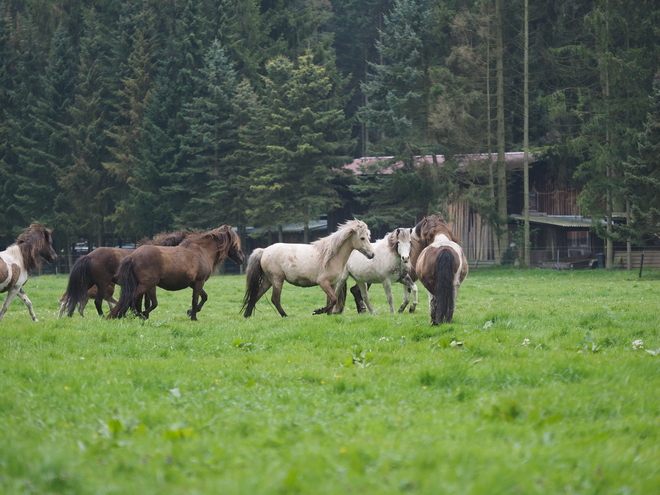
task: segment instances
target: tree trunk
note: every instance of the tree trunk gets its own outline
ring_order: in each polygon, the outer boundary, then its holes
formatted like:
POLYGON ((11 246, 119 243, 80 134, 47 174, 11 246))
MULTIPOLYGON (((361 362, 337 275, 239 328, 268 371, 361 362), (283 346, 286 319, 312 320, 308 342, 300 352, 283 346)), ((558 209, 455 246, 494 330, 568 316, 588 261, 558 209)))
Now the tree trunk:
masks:
POLYGON ((530 246, 529 189, 529 87, 529 74, 528 70, 529 60, 529 7, 528 0, 524 0, 524 86, 523 90, 524 96, 524 134, 523 138, 524 160, 523 164, 524 178, 524 206, 523 210, 524 224, 524 244, 523 248, 524 256, 524 264, 527 268, 531 266, 530 246))
POLYGON ((501 0, 496 0, 496 60, 497 82, 497 150, 498 154, 497 165, 497 189, 498 217, 497 242, 499 246, 499 259, 495 259, 497 264, 501 264, 502 260, 502 255, 505 251, 508 243, 507 220, 507 195, 506 172, 504 107, 504 79, 503 56, 502 23, 502 17, 501 0))

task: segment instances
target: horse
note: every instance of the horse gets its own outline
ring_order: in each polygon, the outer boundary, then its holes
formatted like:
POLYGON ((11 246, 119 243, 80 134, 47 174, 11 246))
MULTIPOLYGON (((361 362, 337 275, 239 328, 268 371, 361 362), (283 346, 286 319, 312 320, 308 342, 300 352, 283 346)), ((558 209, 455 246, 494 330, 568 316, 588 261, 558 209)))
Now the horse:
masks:
POLYGON ((246 292, 241 310, 246 318, 251 316, 258 301, 272 286, 273 290, 271 300, 282 317, 288 316, 280 304, 283 282, 286 281, 295 286, 305 287, 320 286, 327 296, 326 306, 315 310, 313 314, 329 313, 337 302, 336 290, 344 283, 348 275, 346 264, 353 250, 357 250, 370 259, 374 258, 374 252, 370 242, 370 232, 366 224, 359 220, 349 220, 338 228, 336 232, 309 244, 296 244, 276 243, 264 249, 255 249, 248 262, 246 273, 246 292))
POLYGON ((419 254, 415 264, 415 271, 420 280, 429 293, 429 306, 432 326, 452 322, 458 290, 468 273, 468 263, 463 251, 448 225, 440 217, 424 224, 420 223, 416 227, 415 231, 420 241, 419 246, 427 245, 419 254), (434 240, 429 244, 431 234, 434 240))
MULTIPOLYGON (((98 287, 94 284, 81 298, 77 305, 78 312, 84 318, 84 310, 90 298, 95 300, 98 294, 98 287)), ((110 283, 106 291, 104 299, 107 303, 110 310, 115 306, 118 301, 114 296, 115 283, 110 283)), ((58 314, 58 318, 62 317, 67 307, 68 294, 66 291, 58 301, 60 304, 60 309, 58 314)))
POLYGON ((109 318, 124 317, 129 308, 137 315, 147 319, 149 315, 157 306, 156 286, 172 292, 190 287, 193 291, 191 308, 186 314, 195 322, 196 316, 208 299, 208 295, 203 289, 204 284, 215 270, 220 262, 228 257, 240 266, 244 260, 239 236, 230 226, 224 225, 213 230, 189 236, 177 246, 143 245, 122 260, 116 275, 118 284, 122 287, 118 304, 110 311, 109 318), (145 311, 141 311, 141 299, 145 295, 145 311))
MULTIPOLYGON (((350 254, 347 264, 349 274, 358 284, 350 289, 353 294, 355 290, 359 290, 366 307, 373 316, 375 312, 368 297, 368 289, 370 284, 379 283, 383 286, 390 309, 390 313, 394 315, 394 310, 392 294, 392 282, 400 281, 407 284, 409 280, 413 287, 409 288, 415 293, 415 306, 417 302, 417 288, 409 277, 406 277, 410 270, 411 233, 409 228, 399 228, 387 234, 384 238, 372 243, 372 248, 375 254, 374 260, 369 260, 355 252, 350 254)), ((346 294, 343 289, 338 295, 339 299, 334 312, 342 312, 346 294)))
POLYGON ((31 302, 23 288, 28 279, 29 272, 39 266, 42 257, 49 263, 55 262, 58 257, 52 246, 52 231, 41 224, 34 222, 16 238, 16 242, 0 253, 0 293, 7 292, 7 295, 0 311, 0 321, 3 318, 11 301, 18 295, 27 308, 33 321, 38 321, 31 302))
MULTIPOLYGON (((71 317, 77 306, 80 314, 84 316, 84 308, 89 298, 93 299, 99 316, 103 316, 102 302, 106 299, 111 309, 117 301, 114 297, 115 281, 115 274, 122 260, 136 250, 132 249, 108 247, 99 247, 90 253, 82 256, 72 266, 66 290, 60 299, 60 306, 59 318, 66 312, 67 316, 71 317)), ((169 233, 164 232, 157 235, 151 240, 143 239, 138 243, 138 247, 142 245, 151 244, 163 246, 177 246, 182 240, 195 233, 188 230, 180 230, 169 233)))

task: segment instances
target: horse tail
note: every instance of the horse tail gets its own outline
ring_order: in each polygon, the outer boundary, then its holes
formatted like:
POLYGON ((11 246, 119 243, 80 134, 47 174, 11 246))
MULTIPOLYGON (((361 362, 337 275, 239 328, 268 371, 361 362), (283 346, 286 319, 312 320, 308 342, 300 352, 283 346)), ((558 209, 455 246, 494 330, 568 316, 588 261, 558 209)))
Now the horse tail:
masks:
POLYGON ((108 318, 117 318, 125 316, 125 315, 130 308, 137 290, 137 279, 135 276, 133 269, 133 261, 130 256, 123 259, 119 266, 116 275, 117 282, 121 287, 121 293, 118 302, 110 312, 108 318))
POLYGON ((444 322, 451 323, 455 307, 454 290, 454 255, 450 249, 442 249, 436 257, 435 284, 435 305, 433 318, 434 324, 440 324, 444 322))
POLYGON ((263 249, 259 248, 254 250, 248 261, 246 272, 246 290, 241 311, 246 318, 251 315, 259 298, 259 292, 263 279, 264 273, 261 264, 261 260, 263 253, 263 249))
POLYGON ((69 277, 66 292, 65 309, 67 316, 71 317, 73 314, 77 305, 86 297, 88 291, 94 284, 92 280, 91 269, 91 261, 88 255, 83 255, 73 264, 69 277))

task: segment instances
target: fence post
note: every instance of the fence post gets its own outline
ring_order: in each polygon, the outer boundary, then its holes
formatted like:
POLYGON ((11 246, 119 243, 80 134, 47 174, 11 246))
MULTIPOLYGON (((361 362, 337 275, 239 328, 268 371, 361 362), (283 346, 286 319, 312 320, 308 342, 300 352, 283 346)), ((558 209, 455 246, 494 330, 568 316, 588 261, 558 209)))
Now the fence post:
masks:
POLYGON ((641 278, 642 274, 644 259, 644 252, 643 250, 640 259, 640 265, 638 278, 641 278))

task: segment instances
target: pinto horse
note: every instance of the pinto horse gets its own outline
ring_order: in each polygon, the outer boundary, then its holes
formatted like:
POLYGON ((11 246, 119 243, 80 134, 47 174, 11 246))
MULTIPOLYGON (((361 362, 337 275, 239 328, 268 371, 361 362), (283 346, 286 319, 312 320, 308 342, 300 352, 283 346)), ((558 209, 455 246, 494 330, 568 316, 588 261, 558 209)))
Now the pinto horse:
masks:
MULTIPOLYGON (((88 299, 94 299, 95 306, 99 315, 103 316, 102 302, 106 299, 111 309, 118 302, 114 297, 115 281, 114 277, 122 260, 136 250, 131 249, 108 247, 99 247, 90 253, 82 256, 72 266, 66 290, 60 299, 61 306, 58 318, 65 313, 71 318, 77 306, 80 314, 84 316, 83 312, 88 299)), ((169 233, 162 233, 149 240, 145 239, 139 242, 138 246, 150 244, 164 246, 176 246, 184 239, 194 233, 187 230, 179 230, 169 233)))
POLYGON ((193 291, 191 308, 187 313, 193 322, 197 320, 196 314, 201 310, 208 297, 203 287, 220 262, 228 257, 240 266, 244 260, 239 235, 229 226, 225 225, 211 231, 189 236, 177 246, 143 245, 121 261, 116 277, 121 289, 120 299, 110 313, 109 318, 123 317, 129 309, 146 319, 157 306, 156 286, 172 292, 190 287, 193 291), (145 310, 141 312, 141 299, 145 295, 145 310))
POLYGON ((353 250, 358 250, 371 260, 375 255, 370 242, 370 233, 366 224, 359 220, 350 220, 339 227, 336 232, 310 244, 298 244, 276 243, 264 249, 255 249, 248 262, 246 273, 246 290, 243 306, 241 310, 246 318, 252 315, 257 302, 272 286, 273 290, 271 300, 282 317, 287 316, 280 302, 284 280, 295 286, 305 287, 320 286, 327 296, 327 302, 325 307, 315 310, 313 314, 329 313, 337 302, 336 289, 344 284, 348 275, 346 263, 353 250))
MULTIPOLYGON (((406 277, 410 270, 411 233, 409 228, 399 228, 387 234, 384 238, 371 244, 375 254, 374 259, 370 260, 353 251, 347 262, 349 276, 355 280, 357 285, 351 289, 352 294, 356 288, 360 292, 361 297, 370 313, 375 314, 368 295, 368 286, 377 283, 382 284, 390 309, 390 313, 395 314, 392 293, 392 283, 398 281, 406 284, 410 279, 411 289, 415 295, 415 305, 417 301, 417 288, 409 277, 406 277)), ((344 289, 338 294, 339 300, 334 312, 342 312, 345 300, 346 293, 344 289)))
POLYGON ((452 322, 459 287, 468 274, 468 264, 465 255, 452 231, 441 216, 436 215, 430 220, 425 219, 417 225, 415 231, 419 241, 418 247, 425 246, 419 254, 414 266, 416 274, 429 293, 430 314, 432 326, 452 322))
POLYGON ((0 253, 0 293, 7 292, 7 295, 0 311, 0 321, 3 318, 11 301, 18 295, 27 308, 33 321, 38 321, 31 302, 25 293, 23 288, 28 279, 29 272, 38 266, 41 258, 52 264, 58 257, 52 246, 52 231, 39 223, 34 223, 16 238, 16 242, 0 253))

